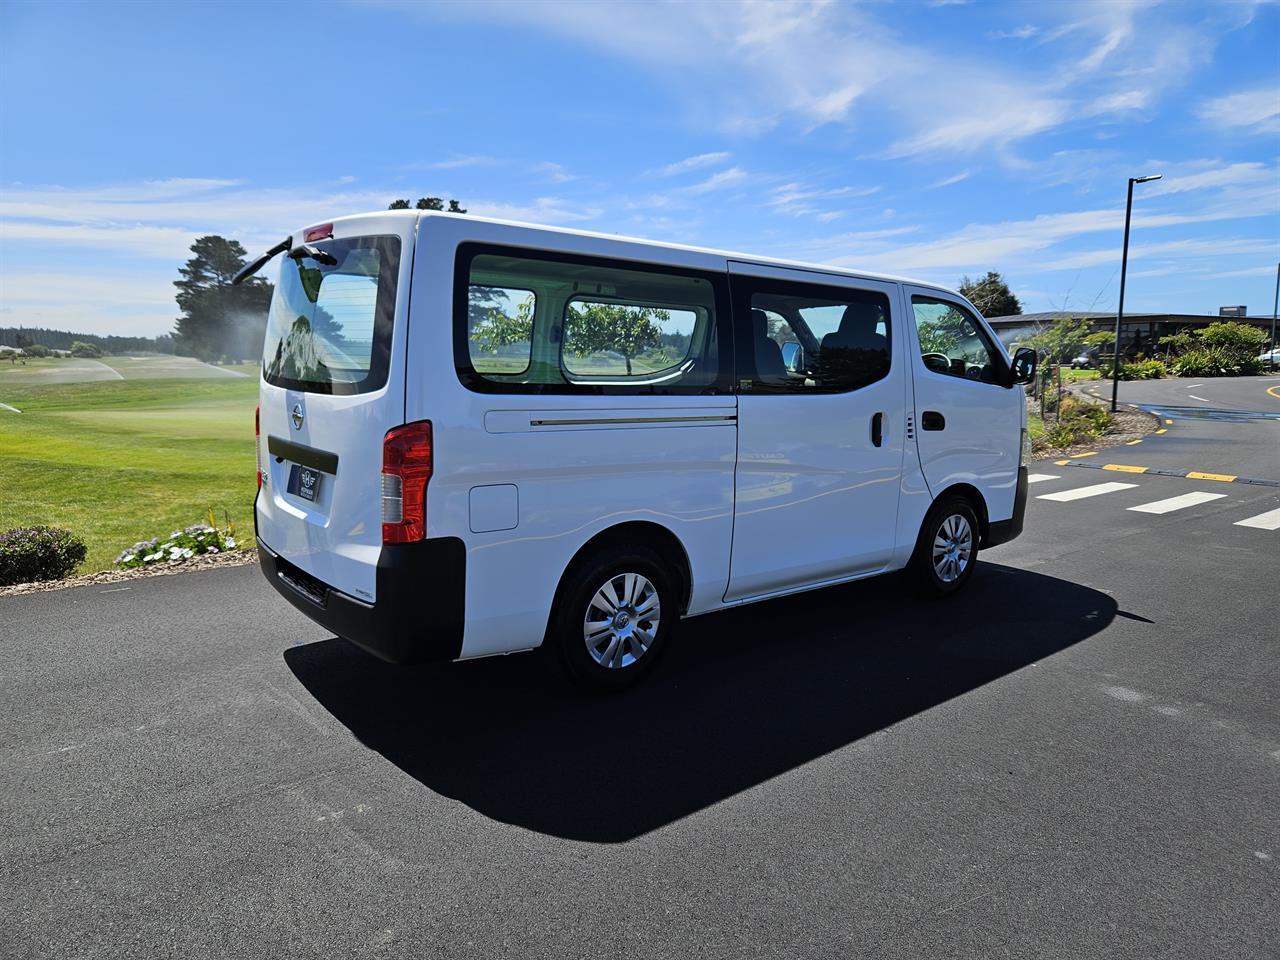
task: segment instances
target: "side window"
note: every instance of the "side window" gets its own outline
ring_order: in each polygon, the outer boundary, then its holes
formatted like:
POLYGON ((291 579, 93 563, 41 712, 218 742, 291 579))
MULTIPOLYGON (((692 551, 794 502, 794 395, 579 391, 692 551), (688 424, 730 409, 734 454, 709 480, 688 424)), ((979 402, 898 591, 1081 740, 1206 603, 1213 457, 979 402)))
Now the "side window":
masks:
POLYGON ((729 371, 721 369, 719 324, 726 322, 716 300, 724 298, 724 280, 657 265, 642 267, 556 253, 539 254, 466 244, 459 249, 455 295, 455 362, 464 385, 483 392, 546 393, 698 393, 730 392, 729 371))
POLYGON ((888 375, 891 363, 890 300, 883 293, 762 280, 745 282, 749 293, 739 301, 748 319, 739 341, 740 365, 739 380, 750 380, 749 388, 756 393, 822 393, 847 392, 868 386, 888 375))
POLYGON ((473 284, 468 285, 468 350, 473 367, 478 373, 523 374, 529 369, 532 357, 533 320, 537 296, 530 290, 473 284))
POLYGON ((645 377, 674 370, 687 361, 697 323, 697 313, 693 310, 589 300, 574 300, 567 305, 563 328, 563 366, 570 375, 581 377, 645 377))
POLYGON ((923 363, 926 368, 937 373, 987 383, 998 383, 1004 366, 1001 356, 980 325, 964 308, 952 303, 921 296, 912 296, 914 319, 923 363))

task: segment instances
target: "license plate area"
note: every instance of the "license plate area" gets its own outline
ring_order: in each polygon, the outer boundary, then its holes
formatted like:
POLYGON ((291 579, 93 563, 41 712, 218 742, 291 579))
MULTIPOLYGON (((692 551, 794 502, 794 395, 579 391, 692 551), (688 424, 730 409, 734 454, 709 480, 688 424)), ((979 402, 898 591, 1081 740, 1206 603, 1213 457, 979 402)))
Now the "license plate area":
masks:
POLYGON ((289 477, 286 489, 289 494, 313 503, 317 500, 323 480, 324 474, 314 468, 295 463, 290 465, 289 477))

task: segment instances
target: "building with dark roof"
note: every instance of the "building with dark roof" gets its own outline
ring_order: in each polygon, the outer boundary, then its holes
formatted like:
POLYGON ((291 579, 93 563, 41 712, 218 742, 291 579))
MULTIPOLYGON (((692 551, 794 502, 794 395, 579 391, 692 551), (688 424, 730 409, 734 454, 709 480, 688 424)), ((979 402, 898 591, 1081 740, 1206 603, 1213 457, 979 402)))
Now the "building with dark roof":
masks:
MULTIPOLYGON (((1121 352, 1126 355, 1144 354, 1149 356, 1156 352, 1159 339, 1181 331, 1194 329, 1218 322, 1233 322, 1248 323, 1266 331, 1269 335, 1272 321, 1271 317, 1251 317, 1161 313, 1126 313, 1121 327, 1121 352)), ((1006 346, 1012 346, 1033 336, 1047 326, 1067 318, 1089 319, 1091 331, 1114 331, 1116 314, 1085 311, 1052 311, 986 319, 1006 346)))

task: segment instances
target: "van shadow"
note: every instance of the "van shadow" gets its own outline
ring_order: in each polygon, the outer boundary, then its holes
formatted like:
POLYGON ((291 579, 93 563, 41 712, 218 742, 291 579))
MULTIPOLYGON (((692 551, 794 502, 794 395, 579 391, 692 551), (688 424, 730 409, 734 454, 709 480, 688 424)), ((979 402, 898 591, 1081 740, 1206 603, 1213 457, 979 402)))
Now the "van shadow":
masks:
POLYGON ((548 656, 520 655, 416 669, 390 667, 337 638, 287 649, 285 661, 306 689, 360 740, 424 785, 495 819, 561 838, 616 843, 644 834, 1052 654, 1103 630, 1118 612, 1111 597, 1075 583, 984 562, 962 595, 943 601, 923 601, 898 577, 878 578, 687 620, 673 634, 665 660, 639 687, 611 697, 583 697, 560 683, 548 656))

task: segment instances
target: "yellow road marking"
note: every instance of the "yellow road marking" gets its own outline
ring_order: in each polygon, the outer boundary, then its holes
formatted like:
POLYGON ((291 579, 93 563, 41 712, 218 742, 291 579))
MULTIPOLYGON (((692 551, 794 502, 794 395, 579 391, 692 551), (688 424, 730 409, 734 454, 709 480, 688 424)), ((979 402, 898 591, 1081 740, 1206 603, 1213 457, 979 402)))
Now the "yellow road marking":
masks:
POLYGON ((1128 465, 1110 464, 1106 464, 1101 468, 1105 470, 1132 473, 1145 473, 1148 468, 1144 467, 1128 465))
POLYGON ((1135 445, 1139 444, 1143 442, 1142 438, 1130 441, 1126 442, 1126 445, 1135 445))
POLYGON ((1175 422, 1171 419, 1166 419, 1165 422, 1166 425, 1171 425, 1175 422))
POLYGON ((1097 455, 1097 452, 1090 451, 1092 452, 1083 452, 1076 455, 1075 454, 1075 458, 1081 458, 1086 457, 1093 456, 1097 455))
POLYGON ((1167 428, 1161 428, 1154 432, 1157 436, 1163 434, 1167 432, 1167 428))
POLYGON ((1237 479, 1236 475, 1229 475, 1213 473, 1197 472, 1192 471, 1186 474, 1187 478, 1193 479, 1212 480, 1226 482, 1231 482, 1237 479))
POLYGON ((1070 464, 1070 460, 1066 459, 1062 459, 1064 460, 1059 460, 1055 461, 1055 465, 1061 466, 1070 464))
POLYGON ((1275 391, 1280 390, 1280 384, 1269 388, 1265 391, 1270 395, 1274 397, 1280 398, 1280 393, 1275 391))

